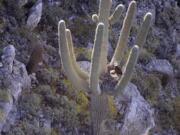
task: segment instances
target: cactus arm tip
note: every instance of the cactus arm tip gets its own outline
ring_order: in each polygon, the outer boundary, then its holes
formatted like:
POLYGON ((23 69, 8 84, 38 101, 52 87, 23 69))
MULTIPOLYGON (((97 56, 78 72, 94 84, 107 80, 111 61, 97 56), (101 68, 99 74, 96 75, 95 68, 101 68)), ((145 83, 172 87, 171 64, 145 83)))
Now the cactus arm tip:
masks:
POLYGON ((99 21, 99 16, 97 14, 93 14, 92 17, 93 22, 98 23, 99 21))
POLYGON ((65 21, 64 20, 60 20, 58 24, 58 28, 63 27, 65 27, 65 21))
POLYGON ((110 24, 112 25, 119 21, 120 17, 121 16, 124 9, 124 5, 120 4, 116 7, 116 8, 112 14, 109 18, 110 24))
POLYGON ((152 13, 151 12, 147 12, 145 16, 146 17, 152 17, 152 13))
POLYGON ((137 45, 138 45, 141 49, 144 44, 146 40, 146 38, 148 34, 149 29, 151 24, 152 17, 152 13, 148 12, 144 17, 143 23, 142 24, 137 34, 137 35, 135 43, 137 45))

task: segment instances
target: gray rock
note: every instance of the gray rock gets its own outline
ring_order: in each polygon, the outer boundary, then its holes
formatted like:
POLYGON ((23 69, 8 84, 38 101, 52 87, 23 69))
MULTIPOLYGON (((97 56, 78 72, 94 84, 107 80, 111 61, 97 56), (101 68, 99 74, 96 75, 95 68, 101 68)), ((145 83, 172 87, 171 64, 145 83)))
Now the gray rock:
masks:
POLYGON ((87 48, 89 49, 93 49, 94 44, 90 42, 88 42, 87 48))
POLYGON ((176 56, 177 58, 180 57, 180 44, 178 44, 176 50, 176 56))
POLYGON ((26 25, 28 29, 29 28, 31 30, 33 30, 36 26, 37 28, 37 26, 41 19, 42 13, 42 9, 43 5, 42 0, 38 0, 35 4, 31 9, 28 17, 26 25))
POLYGON ((15 49, 13 45, 9 45, 3 49, 2 62, 1 60, 2 66, 0 69, 0 95, 1 93, 0 100, 0 110, 1 114, 0 121, 0 131, 2 130, 3 126, 6 122, 9 116, 8 116, 12 109, 13 109, 13 105, 17 100, 22 90, 30 87, 31 83, 30 77, 28 75, 24 64, 16 60, 15 59, 15 49))
POLYGON ((91 63, 88 61, 78 61, 77 63, 79 64, 81 69, 86 71, 86 72, 90 73, 90 71, 91 63))
MULTIPOLYGON (((150 106, 147 102, 140 94, 137 88, 134 84, 130 83, 129 83, 127 87, 125 89, 123 93, 123 95, 128 102, 125 113, 123 124, 121 129, 120 134, 127 135, 143 135, 149 132, 149 130, 155 126, 154 121, 153 115, 153 111, 150 106)), ((116 100, 120 100, 120 104, 122 104, 120 96, 118 99, 118 96, 116 100)), ((119 105, 122 106, 124 105, 119 105)))
POLYGON ((11 45, 7 46, 7 47, 3 49, 3 55, 1 56, 2 62, 4 69, 8 69, 6 70, 9 71, 11 73, 12 73, 12 69, 13 63, 15 56, 15 48, 11 45))
POLYGON ((29 0, 18 0, 18 5, 20 8, 24 6, 28 1, 29 0))
POLYGON ((51 6, 58 6, 62 4, 62 1, 56 0, 48 0, 48 5, 51 6))
POLYGON ((171 64, 170 64, 168 60, 164 59, 154 59, 149 63, 147 64, 146 69, 151 72, 158 72, 166 75, 173 76, 173 68, 171 64))

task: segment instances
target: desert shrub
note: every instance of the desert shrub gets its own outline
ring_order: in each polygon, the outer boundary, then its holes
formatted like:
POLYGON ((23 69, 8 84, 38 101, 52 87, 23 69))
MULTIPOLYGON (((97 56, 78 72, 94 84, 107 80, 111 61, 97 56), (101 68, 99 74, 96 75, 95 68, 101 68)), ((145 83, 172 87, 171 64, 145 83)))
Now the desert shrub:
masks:
POLYGON ((41 106, 41 102, 42 100, 41 95, 40 95, 33 93, 31 94, 25 95, 18 101, 21 102, 19 108, 20 106, 20 109, 24 110, 32 115, 36 116, 37 115, 39 114, 37 113, 41 106))
POLYGON ((82 59, 90 61, 91 60, 91 56, 92 50, 91 49, 87 49, 82 47, 80 48, 75 48, 75 52, 76 58, 80 58, 82 61, 82 59), (82 55, 83 57, 84 58, 81 57, 82 55))
POLYGON ((47 5, 44 5, 42 17, 42 19, 40 23, 41 24, 45 24, 51 26, 53 26, 55 29, 57 26, 57 24, 59 20, 62 16, 66 14, 65 10, 61 7, 57 6, 51 6, 51 7, 47 5))
POLYGON ((9 90, 4 90, 0 89, 0 102, 9 102, 11 99, 12 98, 11 95, 8 91, 9 90))
POLYGON ((6 7, 7 7, 7 10, 9 15, 10 17, 10 15, 15 17, 20 24, 25 24, 25 20, 26 20, 25 16, 27 13, 29 11, 22 7, 21 9, 18 5, 17 2, 17 1, 12 0, 8 0, 4 2, 6 7))
POLYGON ((140 53, 138 61, 141 63, 145 64, 149 63, 151 59, 153 56, 153 54, 149 52, 145 49, 142 49, 140 53))
POLYGON ((0 121, 3 121, 5 118, 5 114, 3 110, 1 108, 0 111, 0 121))
POLYGON ((148 74, 143 71, 136 70, 133 75, 132 77, 132 81, 138 88, 138 89, 143 97, 152 105, 153 105, 157 104, 159 95, 160 93, 161 88, 162 88, 161 84, 161 80, 153 74, 148 74))
POLYGON ((10 131, 7 133, 5 134, 8 135, 25 135, 24 131, 21 129, 23 128, 17 127, 15 128, 14 128, 10 131))
POLYGON ((173 104, 173 108, 174 110, 170 113, 172 113, 173 123, 174 126, 177 131, 180 132, 180 96, 179 96, 175 98, 174 97, 173 104))
POLYGON ((36 88, 35 89, 34 91, 39 94, 44 96, 47 95, 52 95, 52 91, 50 86, 48 85, 40 85, 36 88))

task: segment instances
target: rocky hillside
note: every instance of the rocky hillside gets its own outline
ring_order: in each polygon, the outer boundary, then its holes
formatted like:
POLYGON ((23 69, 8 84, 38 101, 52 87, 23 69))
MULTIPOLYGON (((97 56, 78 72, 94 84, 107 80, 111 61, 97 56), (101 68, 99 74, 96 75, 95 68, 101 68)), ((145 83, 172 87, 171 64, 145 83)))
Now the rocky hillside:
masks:
MULTIPOLYGON (((58 50, 58 39, 57 28, 58 22, 62 19, 66 21, 67 26, 72 32, 75 51, 77 60, 82 67, 88 70, 90 66, 90 61, 96 25, 91 18, 92 14, 97 13, 99 0, 4 0, 0 0, 0 83, 0 127, 1 135, 92 135, 91 131, 90 106, 90 98, 89 94, 83 91, 75 91, 69 80, 63 73, 58 50)), ((140 25, 146 12, 151 12, 153 16, 151 27, 145 44, 141 52, 131 80, 124 93, 128 99, 122 101, 121 98, 109 98, 109 104, 112 115, 112 119, 106 128, 109 130, 120 130, 121 135, 138 135, 144 133, 144 131, 149 131, 149 135, 180 135, 180 4, 179 0, 137 0, 137 11, 128 41, 127 51, 131 48, 134 43, 137 32, 140 25)), ((110 30, 110 36, 108 48, 108 60, 112 57, 118 39, 122 24, 128 5, 131 0, 113 0, 113 9, 119 4, 125 4, 125 9, 119 23, 112 26, 110 30)), ((106 78, 102 85, 105 86, 109 78, 106 78)))

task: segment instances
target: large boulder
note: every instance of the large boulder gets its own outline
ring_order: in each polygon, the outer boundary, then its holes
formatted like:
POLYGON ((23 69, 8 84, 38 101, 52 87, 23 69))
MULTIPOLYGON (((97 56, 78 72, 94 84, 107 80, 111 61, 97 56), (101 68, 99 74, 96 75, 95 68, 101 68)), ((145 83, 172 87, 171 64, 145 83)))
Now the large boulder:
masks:
POLYGON ((154 59, 148 63, 146 67, 148 71, 152 72, 156 72, 161 73, 165 75, 173 76, 173 71, 174 73, 173 68, 169 61, 165 59, 154 59))
POLYGON ((116 101, 119 105, 120 112, 122 108, 126 108, 124 112, 123 110, 124 115, 122 127, 120 133, 120 134, 125 135, 144 135, 148 133, 150 129, 154 127, 155 125, 153 115, 153 111, 148 103, 140 94, 137 88, 134 84, 130 83, 129 83, 125 89, 122 97, 117 97, 116 101), (122 100, 124 100, 125 98, 126 104, 123 104, 122 100))

